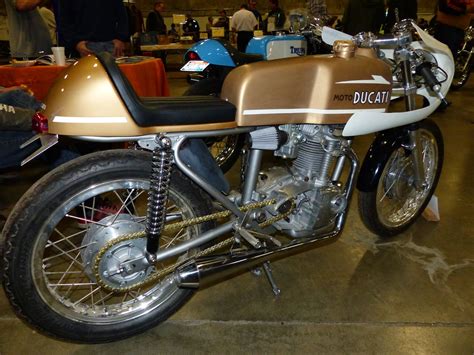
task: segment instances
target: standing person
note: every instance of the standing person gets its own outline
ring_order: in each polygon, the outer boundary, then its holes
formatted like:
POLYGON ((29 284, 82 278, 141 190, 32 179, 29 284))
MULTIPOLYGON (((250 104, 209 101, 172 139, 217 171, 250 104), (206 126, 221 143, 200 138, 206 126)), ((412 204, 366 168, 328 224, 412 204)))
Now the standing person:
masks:
POLYGON ((469 26, 474 10, 474 0, 438 0, 438 10, 436 16, 435 38, 444 43, 449 47, 453 55, 454 59, 456 59, 458 51, 464 39, 464 31, 469 26))
POLYGON ((52 41, 46 24, 38 10, 38 6, 42 0, 5 0, 8 19, 9 36, 11 57, 20 59, 29 58, 35 58, 43 54, 51 54, 52 41))
POLYGON ((56 22, 54 13, 52 10, 52 4, 50 0, 43 0, 39 8, 39 11, 41 16, 45 22, 48 28, 53 45, 56 45, 57 43, 56 26, 56 22))
POLYGON ((401 20, 406 19, 410 19, 417 20, 417 12, 418 8, 417 4, 417 0, 388 0, 387 5, 387 16, 386 21, 384 27, 384 33, 390 33, 393 27, 396 22, 396 12, 398 12, 398 19, 401 20))
POLYGON ((66 48, 70 54, 84 56, 105 51, 110 53, 116 57, 123 56, 124 52, 125 44, 129 39, 127 14, 124 6, 122 0, 76 0, 72 1, 68 0, 60 0, 60 7, 61 29, 66 48))
POLYGON ((248 43, 253 36, 253 30, 257 27, 258 23, 253 12, 249 11, 246 4, 242 4, 240 8, 232 17, 231 21, 231 25, 232 31, 237 32, 237 47, 239 51, 244 52, 246 48, 248 43))
POLYGON ((256 0, 248 0, 248 10, 252 12, 256 18, 258 22, 258 27, 259 29, 263 28, 263 20, 262 16, 258 10, 257 9, 257 4, 256 0))
POLYGON ((161 35, 166 35, 167 30, 162 14, 165 8, 165 3, 162 1, 157 1, 154 5, 154 11, 150 12, 147 18, 146 25, 146 31, 149 32, 154 31, 161 35))
POLYGON ((344 30, 347 34, 355 35, 360 32, 365 32, 369 31, 378 34, 385 21, 385 7, 384 0, 350 0, 346 6, 342 21, 344 30))
POLYGON ((229 38, 229 19, 227 16, 226 10, 224 10, 224 9, 219 12, 219 16, 220 16, 216 22, 214 23, 214 27, 223 27, 224 29, 224 36, 227 41, 229 38))
POLYGON ((269 32, 283 30, 286 19, 284 12, 279 6, 279 0, 269 0, 270 10, 267 17, 266 22, 266 31, 269 32))
POLYGON ((199 36, 200 28, 199 23, 193 18, 191 14, 187 13, 189 14, 186 14, 186 21, 183 25, 183 30, 185 35, 192 36, 194 41, 195 41, 199 40, 199 36))

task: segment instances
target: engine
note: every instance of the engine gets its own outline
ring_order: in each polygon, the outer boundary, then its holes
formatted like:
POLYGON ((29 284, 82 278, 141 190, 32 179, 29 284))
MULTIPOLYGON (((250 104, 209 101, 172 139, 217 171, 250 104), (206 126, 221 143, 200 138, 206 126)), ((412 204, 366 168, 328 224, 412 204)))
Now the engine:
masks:
POLYGON ((289 207, 289 201, 294 201, 295 205, 294 209, 290 216, 275 223, 276 228, 293 237, 304 237, 312 235, 317 230, 331 227, 337 215, 346 208, 347 203, 341 183, 335 181, 340 177, 333 174, 338 160, 342 155, 342 148, 349 142, 340 135, 341 131, 337 126, 319 125, 284 125, 279 127, 280 131, 286 132, 288 138, 285 144, 275 151, 274 155, 293 160, 285 167, 273 167, 261 173, 257 188, 258 198, 276 199, 277 204, 266 209, 268 219, 289 207))

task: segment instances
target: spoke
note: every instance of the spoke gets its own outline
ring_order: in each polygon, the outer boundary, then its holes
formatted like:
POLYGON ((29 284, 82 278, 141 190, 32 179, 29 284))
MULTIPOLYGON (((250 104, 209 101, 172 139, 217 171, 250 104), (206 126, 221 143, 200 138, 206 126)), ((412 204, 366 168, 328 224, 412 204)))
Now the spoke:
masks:
POLYGON ((100 289, 99 292, 99 294, 101 298, 94 303, 93 306, 95 306, 100 303, 104 306, 105 306, 105 301, 111 297, 114 293, 112 292, 108 293, 107 295, 103 296, 102 289, 100 289))
MULTIPOLYGON (((68 275, 70 270, 73 266, 74 265, 74 261, 71 261, 71 262, 66 270, 63 274, 58 282, 59 283, 63 282, 63 281, 67 274, 68 275)), ((76 255, 75 259, 77 262, 77 258, 80 256, 80 252, 76 255)), ((55 286, 54 291, 56 288, 55 286)))
POLYGON ((169 246, 173 244, 173 242, 177 240, 182 237, 182 232, 186 231, 185 230, 185 228, 181 228, 174 238, 172 238, 168 244, 164 245, 164 248, 168 248, 169 246))
POLYGON ((62 252, 63 253, 59 254, 43 259, 43 261, 48 261, 52 259, 56 258, 65 254, 79 250, 81 250, 88 247, 88 246, 96 244, 96 242, 93 242, 77 247, 74 246, 74 248, 69 250, 68 252, 64 251, 59 247, 56 245, 50 244, 50 246, 52 246, 56 248, 62 252))
POLYGON ((77 306, 80 303, 89 297, 93 296, 91 295, 93 294, 101 289, 101 287, 99 286, 93 290, 77 301, 73 304, 73 306, 77 306))
POLYGON ((69 242, 74 248, 75 246, 76 245, 69 240, 79 235, 87 232, 87 230, 82 230, 67 237, 66 237, 56 228, 55 227, 54 231, 59 234, 63 238, 51 243, 46 246, 45 245, 45 249, 56 244, 58 244, 64 241, 69 242))
MULTIPOLYGON (((60 287, 71 287, 69 286, 76 287, 85 286, 98 285, 95 283, 90 282, 86 283, 62 283, 50 284, 50 286, 55 288, 60 287)), ((90 295, 89 293, 88 295, 90 295)))
POLYGON ((47 275, 70 274, 83 274, 83 272, 81 271, 60 271, 56 272, 50 271, 45 271, 44 274, 47 275))
MULTIPOLYGON (((104 224, 93 220, 94 219, 89 219, 75 216, 68 214, 66 214, 65 217, 66 217, 81 221, 81 222, 85 222, 87 224, 91 224, 98 225, 103 227, 107 227, 109 226, 108 224, 104 224)), ((99 210, 97 210, 92 208, 90 208, 93 212, 93 214, 91 218, 93 218, 94 212, 99 210)))
POLYGON ((64 255, 71 259, 72 260, 79 265, 82 269, 84 268, 83 264, 77 261, 77 258, 74 257, 69 254, 69 252, 66 252, 56 245, 51 245, 55 248, 58 249, 61 253, 52 257, 50 257, 42 260, 44 264, 44 261, 53 259, 54 258, 64 255))

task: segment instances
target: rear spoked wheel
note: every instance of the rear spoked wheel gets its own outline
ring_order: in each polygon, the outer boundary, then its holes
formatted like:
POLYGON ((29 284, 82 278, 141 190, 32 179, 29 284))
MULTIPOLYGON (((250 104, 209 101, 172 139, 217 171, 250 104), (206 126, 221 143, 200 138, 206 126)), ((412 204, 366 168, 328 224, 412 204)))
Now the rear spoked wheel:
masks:
MULTIPOLYGON (((19 202, 6 224, 7 241, 4 286, 7 295, 17 313, 40 330, 56 337, 74 341, 91 343, 113 341, 142 332, 165 320, 184 304, 193 295, 191 291, 178 288, 171 276, 129 292, 115 292, 106 290, 98 284, 93 266, 96 254, 107 242, 126 234, 144 230, 151 159, 151 154, 138 151, 126 150, 95 153, 67 164, 49 174, 32 187, 19 202)), ((128 260, 137 259, 144 255, 146 240, 143 238, 115 245, 106 255, 105 270, 101 276, 108 284, 121 286, 142 281, 154 272, 189 256, 188 252, 163 263, 135 273, 119 270, 116 266, 128 260)), ((210 213, 210 201, 182 175, 175 172, 172 176, 166 219, 170 224, 210 213)), ((209 223, 184 228, 163 234, 159 244, 162 249, 173 246, 195 237, 210 227, 209 223)))

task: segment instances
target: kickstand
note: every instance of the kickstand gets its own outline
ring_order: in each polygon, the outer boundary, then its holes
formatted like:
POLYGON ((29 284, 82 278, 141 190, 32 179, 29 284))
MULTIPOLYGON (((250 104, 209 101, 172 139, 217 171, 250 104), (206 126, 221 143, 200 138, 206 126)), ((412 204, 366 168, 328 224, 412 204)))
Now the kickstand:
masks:
POLYGON ((269 260, 268 262, 263 263, 263 269, 271 286, 273 292, 275 296, 276 297, 277 297, 281 294, 281 290, 277 285, 274 279, 269 260))

